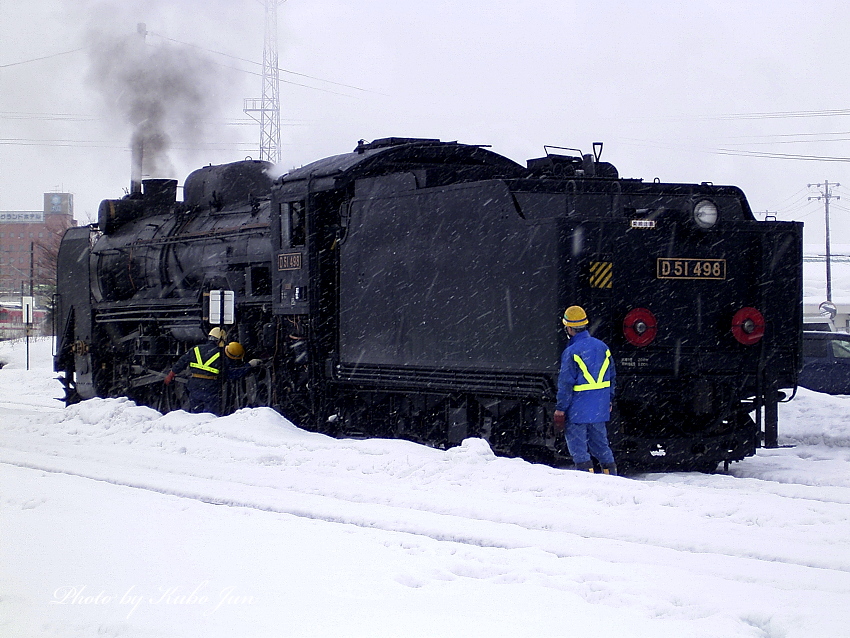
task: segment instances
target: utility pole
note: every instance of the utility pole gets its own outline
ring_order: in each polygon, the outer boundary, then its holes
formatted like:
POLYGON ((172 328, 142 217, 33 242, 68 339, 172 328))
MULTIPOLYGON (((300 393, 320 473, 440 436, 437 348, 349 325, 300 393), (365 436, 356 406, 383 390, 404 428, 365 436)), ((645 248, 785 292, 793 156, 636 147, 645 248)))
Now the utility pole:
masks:
POLYGON ((286 0, 265 0, 265 18, 262 83, 262 98, 246 98, 244 102, 244 112, 260 123, 260 159, 278 164, 281 159, 279 81, 279 73, 277 43, 277 6, 286 0))
MULTIPOLYGON (((829 202, 831 198, 840 199, 840 197, 832 194, 829 183, 826 179, 823 184, 808 184, 808 188, 815 187, 823 189, 818 196, 809 197, 808 200, 819 200, 823 199, 825 210, 825 233, 826 265, 826 289, 827 301, 831 302, 832 283, 831 276, 831 258, 830 237, 829 214, 829 202)), ((840 186, 840 184, 836 183, 832 187, 840 186)))

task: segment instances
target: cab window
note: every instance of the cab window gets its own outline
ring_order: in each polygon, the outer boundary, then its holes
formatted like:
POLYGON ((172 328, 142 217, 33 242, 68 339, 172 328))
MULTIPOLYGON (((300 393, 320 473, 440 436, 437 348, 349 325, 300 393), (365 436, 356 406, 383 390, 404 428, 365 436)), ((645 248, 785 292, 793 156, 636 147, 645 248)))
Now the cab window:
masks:
POLYGON ((306 219, 304 202, 289 202, 280 205, 280 224, 281 236, 280 238, 282 247, 300 247, 305 245, 306 239, 306 219))
POLYGON ((850 342, 841 340, 833 340, 832 342, 833 354, 835 358, 844 359, 850 359, 850 342))

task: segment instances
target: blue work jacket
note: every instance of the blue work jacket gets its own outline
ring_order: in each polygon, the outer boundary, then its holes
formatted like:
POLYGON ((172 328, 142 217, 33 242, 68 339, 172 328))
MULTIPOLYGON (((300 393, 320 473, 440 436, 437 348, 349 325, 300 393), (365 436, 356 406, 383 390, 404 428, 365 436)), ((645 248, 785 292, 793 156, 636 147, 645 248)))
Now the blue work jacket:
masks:
POLYGON ((610 406, 614 391, 615 373, 614 361, 606 344, 600 340, 593 337, 585 330, 574 335, 563 352, 558 382, 556 409, 566 412, 567 421, 573 423, 588 423, 607 422, 610 418, 610 406), (582 362, 586 370, 582 369, 582 362))
POLYGON ((226 380, 233 380, 243 378, 251 369, 250 365, 241 361, 229 359, 224 353, 224 349, 218 346, 218 341, 210 340, 192 348, 179 359, 171 369, 178 374, 188 367, 193 374, 192 379, 198 380, 197 374, 212 378, 203 378, 199 380, 218 383, 222 371, 226 380))

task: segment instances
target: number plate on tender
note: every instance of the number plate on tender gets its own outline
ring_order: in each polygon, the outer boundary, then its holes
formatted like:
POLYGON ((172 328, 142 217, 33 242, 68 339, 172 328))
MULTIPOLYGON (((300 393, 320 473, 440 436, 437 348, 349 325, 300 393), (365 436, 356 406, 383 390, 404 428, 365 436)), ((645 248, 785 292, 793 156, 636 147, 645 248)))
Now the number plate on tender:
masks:
POLYGON ((657 279, 688 279, 721 280, 726 280, 726 259, 671 258, 657 258, 657 279))
POLYGON ((278 254, 278 271, 293 270, 298 270, 302 268, 302 253, 290 253, 288 254, 278 254))

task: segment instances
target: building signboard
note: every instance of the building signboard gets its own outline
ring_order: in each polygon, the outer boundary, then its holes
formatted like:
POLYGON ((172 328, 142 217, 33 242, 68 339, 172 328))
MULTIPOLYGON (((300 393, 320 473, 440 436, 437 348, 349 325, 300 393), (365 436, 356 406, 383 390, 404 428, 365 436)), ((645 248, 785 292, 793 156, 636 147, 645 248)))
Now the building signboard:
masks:
POLYGON ((0 212, 0 223, 44 223, 44 215, 43 211, 7 211, 5 212, 0 212))

